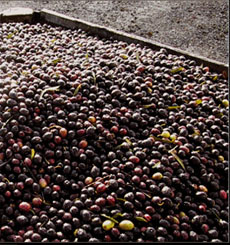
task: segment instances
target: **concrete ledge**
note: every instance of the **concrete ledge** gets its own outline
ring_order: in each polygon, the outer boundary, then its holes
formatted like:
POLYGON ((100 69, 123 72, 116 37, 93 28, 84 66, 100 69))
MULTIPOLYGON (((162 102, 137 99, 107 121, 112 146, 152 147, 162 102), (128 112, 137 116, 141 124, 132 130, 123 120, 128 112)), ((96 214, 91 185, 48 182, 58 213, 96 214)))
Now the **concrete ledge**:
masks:
POLYGON ((78 26, 75 18, 70 17, 63 14, 58 13, 54 11, 46 9, 42 9, 40 13, 40 21, 43 22, 52 24, 68 28, 73 29, 78 28, 78 26))
POLYGON ((228 65, 202 56, 197 55, 166 45, 156 42, 150 40, 136 35, 130 34, 110 28, 91 23, 86 21, 74 18, 46 9, 41 9, 41 20, 48 23, 58 25, 72 29, 77 28, 81 29, 91 34, 95 34, 99 36, 107 39, 111 39, 111 38, 115 39, 129 43, 138 43, 149 47, 153 49, 158 50, 164 47, 169 53, 177 55, 182 55, 189 59, 195 60, 198 65, 202 64, 209 67, 211 71, 220 73, 225 72, 225 74, 228 74, 228 65))
POLYGON ((1 22, 8 22, 6 23, 13 22, 22 22, 31 23, 32 21, 33 11, 34 13, 33 9, 27 8, 11 8, 6 10, 1 13, 1 22))

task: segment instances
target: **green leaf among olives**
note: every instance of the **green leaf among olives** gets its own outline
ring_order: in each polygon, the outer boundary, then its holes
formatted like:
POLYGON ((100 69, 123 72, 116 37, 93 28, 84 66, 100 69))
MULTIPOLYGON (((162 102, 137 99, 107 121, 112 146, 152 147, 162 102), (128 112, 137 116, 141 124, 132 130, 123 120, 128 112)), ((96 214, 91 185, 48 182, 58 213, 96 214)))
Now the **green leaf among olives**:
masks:
POLYGON ((148 222, 145 218, 137 216, 136 215, 135 219, 142 222, 148 223, 148 222))
POLYGON ((162 138, 164 139, 154 136, 155 135, 150 135, 150 137, 157 141, 159 141, 165 143, 174 143, 174 141, 172 140, 166 139, 168 138, 162 138))
POLYGON ((40 96, 40 101, 42 99, 44 94, 51 91, 59 91, 60 89, 59 90, 60 86, 56 86, 54 87, 49 87, 43 90, 40 96))
POLYGON ((198 99, 194 102, 198 105, 202 103, 202 100, 201 99, 198 99))
POLYGON ((52 63, 55 65, 62 60, 60 59, 62 58, 58 58, 53 60, 52 59, 52 63))
POLYGON ((120 54, 120 57, 126 60, 127 58, 128 60, 128 56, 125 54, 120 54))
POLYGON ((81 87, 81 84, 79 84, 75 90, 73 95, 76 96, 79 91, 81 87))
POLYGON ((178 67, 173 69, 172 68, 171 73, 175 74, 173 73, 177 73, 184 70, 184 68, 182 67, 178 67))
POLYGON ((177 147, 178 146, 175 147, 168 152, 174 156, 174 157, 178 162, 185 171, 185 167, 183 162, 180 158, 175 152, 175 150, 177 147))
POLYGON ((112 218, 116 219, 116 218, 125 216, 121 213, 116 213, 115 216, 114 214, 112 218))
POLYGON ((168 106, 168 110, 180 109, 181 106, 177 105, 179 106, 168 106))
POLYGON ((5 126, 6 128, 6 125, 10 122, 13 117, 12 115, 6 122, 4 122, 1 128, 2 130, 5 126))
POLYGON ((35 155, 35 149, 32 148, 31 151, 31 156, 30 157, 32 161, 35 155))
POLYGON ((108 219, 114 223, 118 223, 116 224, 120 223, 115 219, 114 218, 104 214, 102 214, 100 215, 108 219))
POLYGON ((116 200, 124 202, 128 201, 127 200, 123 198, 116 198, 116 200))

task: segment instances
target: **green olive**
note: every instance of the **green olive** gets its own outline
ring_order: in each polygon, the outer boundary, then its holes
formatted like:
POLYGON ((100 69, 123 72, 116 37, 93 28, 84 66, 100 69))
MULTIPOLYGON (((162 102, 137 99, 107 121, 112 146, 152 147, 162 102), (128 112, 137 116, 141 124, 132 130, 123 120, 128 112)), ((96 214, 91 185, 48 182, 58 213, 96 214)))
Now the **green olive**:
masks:
POLYGON ((162 132, 161 136, 165 138, 169 138, 170 136, 170 132, 165 130, 165 131, 162 132))
POLYGON ((134 224, 129 220, 124 220, 119 223, 119 228, 122 230, 129 231, 133 229, 134 228, 134 224))
POLYGON ((102 228, 107 231, 113 228, 115 224, 113 221, 109 220, 105 220, 102 225, 102 228))
POLYGON ((230 106, 229 105, 229 101, 227 99, 223 99, 225 100, 222 100, 222 104, 226 107, 230 106))

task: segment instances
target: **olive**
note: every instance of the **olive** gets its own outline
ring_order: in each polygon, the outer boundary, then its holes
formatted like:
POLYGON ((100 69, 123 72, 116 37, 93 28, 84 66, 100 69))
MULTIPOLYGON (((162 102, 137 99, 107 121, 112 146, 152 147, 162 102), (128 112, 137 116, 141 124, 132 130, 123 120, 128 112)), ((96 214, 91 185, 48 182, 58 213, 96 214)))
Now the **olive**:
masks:
POLYGON ((109 220, 105 220, 102 224, 102 228, 107 231, 112 229, 114 227, 115 223, 113 221, 109 220))
POLYGON ((128 231, 133 229, 134 227, 134 223, 133 225, 132 221, 128 220, 124 220, 119 223, 119 227, 120 229, 128 231))

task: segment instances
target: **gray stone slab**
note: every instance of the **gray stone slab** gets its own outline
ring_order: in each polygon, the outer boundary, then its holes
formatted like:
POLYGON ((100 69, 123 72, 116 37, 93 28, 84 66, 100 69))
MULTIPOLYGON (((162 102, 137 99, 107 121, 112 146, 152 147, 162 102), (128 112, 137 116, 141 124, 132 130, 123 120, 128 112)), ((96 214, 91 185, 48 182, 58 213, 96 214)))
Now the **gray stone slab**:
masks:
POLYGON ((15 7, 17 8, 11 8, 4 11, 2 13, 3 16, 7 16, 18 15, 22 16, 25 15, 32 15, 33 13, 33 9, 29 8, 15 7))
POLYGON ((58 13, 54 11, 46 9, 42 9, 40 13, 40 17, 41 21, 45 22, 49 22, 49 23, 65 27, 72 29, 78 28, 77 27, 77 23, 75 18, 70 17, 63 14, 58 13))
POLYGON ((31 23, 32 21, 33 11, 34 13, 33 9, 29 8, 25 8, 18 7, 14 8, 11 8, 6 10, 2 12, 1 13, 1 22, 22 22, 31 23))

